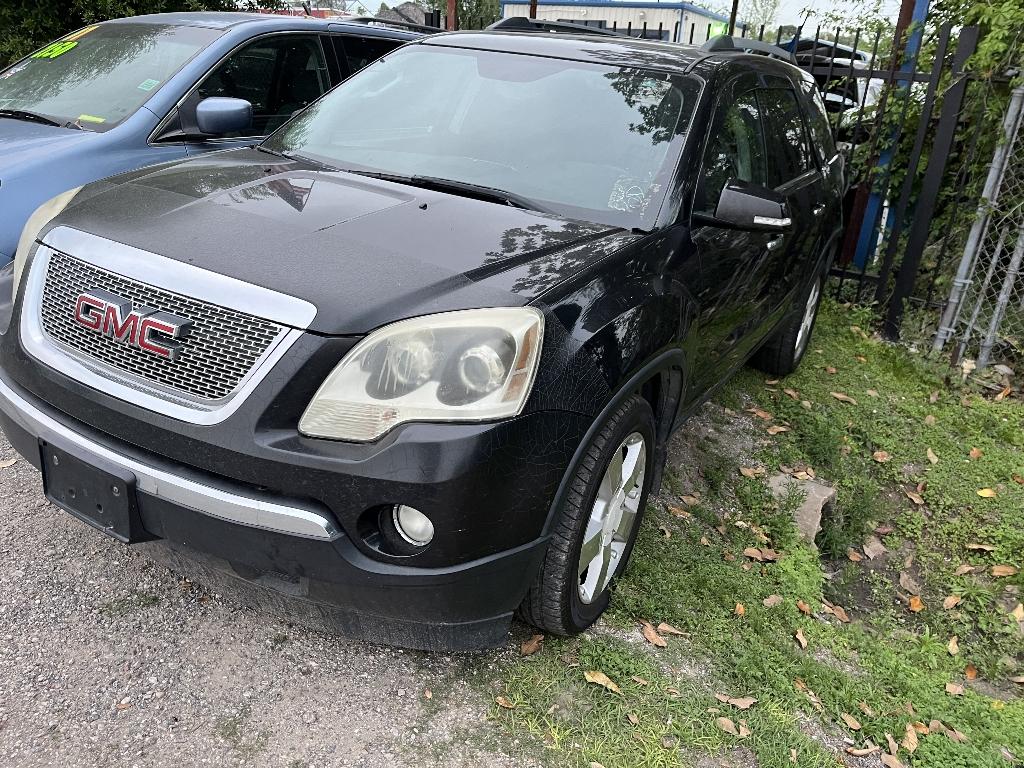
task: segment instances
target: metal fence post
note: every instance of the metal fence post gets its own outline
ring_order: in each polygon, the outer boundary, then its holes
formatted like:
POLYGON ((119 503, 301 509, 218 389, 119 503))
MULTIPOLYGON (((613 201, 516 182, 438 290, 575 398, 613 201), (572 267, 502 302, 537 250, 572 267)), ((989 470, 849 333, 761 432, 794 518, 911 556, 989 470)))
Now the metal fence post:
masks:
POLYGON ((990 218, 990 211, 996 204, 1008 157, 1021 121, 1024 104, 1024 85, 1013 90, 1003 126, 1005 139, 996 148, 983 191, 976 218, 972 226, 933 344, 933 350, 939 353, 955 331, 966 289, 970 283, 976 257, 984 240, 990 218))
POLYGON ((1006 309, 1019 274, 1021 263, 1024 258, 1024 227, 1021 227, 1010 263, 1007 268, 991 319, 984 338, 980 345, 976 363, 978 370, 986 367, 997 335, 1001 326, 1006 309))

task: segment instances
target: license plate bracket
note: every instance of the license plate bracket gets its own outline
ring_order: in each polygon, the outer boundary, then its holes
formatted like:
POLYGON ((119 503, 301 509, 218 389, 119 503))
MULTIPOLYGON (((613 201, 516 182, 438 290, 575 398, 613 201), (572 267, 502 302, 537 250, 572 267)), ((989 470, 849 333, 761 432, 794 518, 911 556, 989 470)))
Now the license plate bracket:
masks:
POLYGON ((124 543, 132 543, 153 538, 142 527, 136 492, 136 478, 132 472, 105 462, 95 457, 82 458, 48 441, 40 439, 39 443, 44 490, 47 497, 54 504, 75 517, 124 543))

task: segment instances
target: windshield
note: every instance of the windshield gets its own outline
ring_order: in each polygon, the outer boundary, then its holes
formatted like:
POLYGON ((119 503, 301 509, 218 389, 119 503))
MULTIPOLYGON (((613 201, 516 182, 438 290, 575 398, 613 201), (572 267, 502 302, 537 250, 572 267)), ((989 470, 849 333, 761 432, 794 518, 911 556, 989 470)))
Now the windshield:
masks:
POLYGON ((544 210, 615 226, 648 228, 654 220, 699 94, 698 80, 654 71, 504 53, 421 45, 406 47, 373 64, 320 100, 268 139, 265 145, 270 150, 307 157, 340 169, 438 178, 503 190, 544 210))
POLYGON ((31 112, 62 124, 74 123, 92 130, 106 130, 133 113, 172 75, 189 59, 219 35, 221 31, 194 27, 147 24, 117 23, 88 27, 48 45, 0 73, 0 109, 31 112))

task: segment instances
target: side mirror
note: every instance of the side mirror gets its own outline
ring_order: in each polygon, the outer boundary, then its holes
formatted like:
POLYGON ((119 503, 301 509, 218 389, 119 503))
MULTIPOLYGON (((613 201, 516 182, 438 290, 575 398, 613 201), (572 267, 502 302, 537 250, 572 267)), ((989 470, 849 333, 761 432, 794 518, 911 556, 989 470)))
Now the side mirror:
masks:
POLYGON ((714 219, 719 226, 726 226, 744 230, 783 231, 790 229, 792 222, 785 198, 775 191, 759 185, 731 179, 721 193, 715 212, 714 219))
POLYGON ((252 123, 252 107, 251 103, 243 99, 224 97, 208 97, 199 102, 195 109, 196 127, 204 134, 212 136, 219 136, 234 132, 244 132, 250 130, 252 123))

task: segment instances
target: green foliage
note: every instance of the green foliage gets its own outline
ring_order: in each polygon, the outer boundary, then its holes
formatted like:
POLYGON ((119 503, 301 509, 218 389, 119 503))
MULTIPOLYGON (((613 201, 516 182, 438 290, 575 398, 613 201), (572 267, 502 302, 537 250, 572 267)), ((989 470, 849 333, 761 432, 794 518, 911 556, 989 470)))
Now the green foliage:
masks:
POLYGON ((41 3, 37 0, 4 0, 0 5, 0 67, 5 66, 53 40, 89 24, 110 19, 144 14, 181 11, 223 11, 254 10, 258 7, 281 7, 281 0, 249 0, 241 6, 233 0, 65 0, 61 2, 41 3))
MULTIPOLYGON (((500 12, 498 0, 457 0, 458 29, 480 29, 490 24, 500 16, 500 12)), ((440 10, 443 17, 447 12, 447 0, 424 0, 423 4, 428 8, 434 10, 440 10)))

